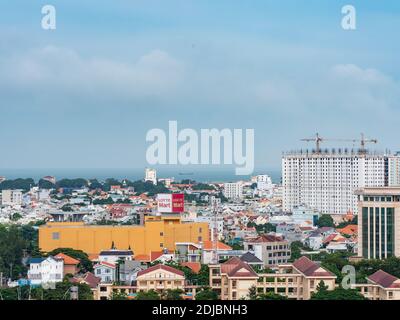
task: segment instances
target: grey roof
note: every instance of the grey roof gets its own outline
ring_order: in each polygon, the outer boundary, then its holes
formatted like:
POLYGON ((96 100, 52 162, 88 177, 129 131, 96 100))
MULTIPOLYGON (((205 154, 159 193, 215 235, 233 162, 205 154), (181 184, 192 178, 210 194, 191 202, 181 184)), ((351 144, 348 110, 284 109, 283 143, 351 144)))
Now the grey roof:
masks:
POLYGON ((240 261, 241 260, 248 263, 263 263, 260 259, 250 252, 248 252, 246 253, 240 257, 240 261))
POLYGON ((131 256, 133 255, 133 251, 131 250, 106 250, 101 252, 98 254, 102 256, 111 255, 118 255, 116 256, 125 255, 131 256))

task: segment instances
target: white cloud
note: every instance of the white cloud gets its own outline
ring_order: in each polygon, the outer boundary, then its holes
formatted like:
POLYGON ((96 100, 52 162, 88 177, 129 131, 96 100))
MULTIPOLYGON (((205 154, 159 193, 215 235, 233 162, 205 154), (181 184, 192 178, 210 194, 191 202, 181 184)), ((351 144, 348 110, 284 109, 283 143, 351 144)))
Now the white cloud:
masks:
POLYGON ((28 93, 37 98, 54 94, 61 98, 58 94, 77 96, 90 99, 134 99, 139 99, 149 97, 166 98, 178 88, 184 77, 184 65, 173 58, 166 52, 159 50, 152 51, 142 56, 135 62, 121 62, 113 60, 100 58, 85 58, 72 50, 50 46, 42 48, 33 50, 23 55, 0 60, 0 69, 4 70, 0 78, 5 93, 10 90, 22 93, 28 93))

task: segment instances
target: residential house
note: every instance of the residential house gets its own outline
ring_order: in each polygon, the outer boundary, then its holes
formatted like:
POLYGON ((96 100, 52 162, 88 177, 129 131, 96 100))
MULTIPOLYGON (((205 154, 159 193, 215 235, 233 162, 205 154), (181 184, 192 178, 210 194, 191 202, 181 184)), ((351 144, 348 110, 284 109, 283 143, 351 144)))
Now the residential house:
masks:
POLYGON ((60 253, 56 255, 55 258, 64 260, 63 261, 64 266, 63 269, 63 275, 70 274, 74 275, 78 273, 79 272, 79 268, 78 266, 80 262, 80 261, 69 256, 63 253, 60 253))
POLYGON ((102 283, 112 283, 116 281, 117 279, 116 269, 116 265, 115 264, 104 261, 100 261, 93 267, 95 276, 100 278, 102 283))
POLYGON ((63 280, 64 272, 64 264, 63 259, 58 258, 50 256, 46 258, 32 258, 28 261, 29 267, 28 274, 28 278, 32 285, 39 285, 43 286, 47 285, 51 286, 52 285, 63 280))

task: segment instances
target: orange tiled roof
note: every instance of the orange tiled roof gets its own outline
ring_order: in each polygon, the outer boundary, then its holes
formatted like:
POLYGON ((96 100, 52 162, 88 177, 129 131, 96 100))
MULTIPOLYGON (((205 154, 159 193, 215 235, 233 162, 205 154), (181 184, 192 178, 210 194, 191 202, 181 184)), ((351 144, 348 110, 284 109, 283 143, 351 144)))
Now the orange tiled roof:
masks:
POLYGON ((351 224, 344 227, 345 228, 338 229, 336 230, 342 234, 349 235, 354 235, 358 233, 358 226, 353 224, 351 224))
POLYGON ((147 255, 141 254, 143 255, 138 255, 134 257, 134 261, 135 260, 143 262, 150 262, 150 257, 151 256, 147 255))
POLYGON ((193 272, 198 273, 199 273, 200 269, 201 269, 201 265, 200 262, 182 262, 181 265, 182 266, 190 268, 193 272))
POLYGON ((172 267, 161 264, 157 264, 157 265, 150 267, 144 270, 139 271, 137 275, 138 277, 140 276, 159 269, 177 274, 183 276, 184 276, 184 272, 181 271, 172 267))
POLYGON ((55 257, 63 260, 65 265, 77 265, 81 262, 80 261, 69 256, 63 253, 60 253, 55 256, 55 257))
MULTIPOLYGON (((213 241, 211 241, 205 240, 207 241, 203 241, 203 249, 206 250, 212 250, 214 247, 213 241)), ((217 243, 217 249, 220 250, 232 250, 232 247, 229 246, 219 241, 217 243)))

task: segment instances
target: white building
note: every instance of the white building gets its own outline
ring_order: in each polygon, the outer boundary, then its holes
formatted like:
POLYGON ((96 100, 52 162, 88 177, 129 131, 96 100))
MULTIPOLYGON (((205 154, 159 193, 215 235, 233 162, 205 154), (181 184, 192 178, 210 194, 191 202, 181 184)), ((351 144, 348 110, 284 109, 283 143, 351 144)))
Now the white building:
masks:
POLYGON ((197 216, 196 221, 197 222, 203 222, 208 223, 209 227, 211 231, 211 240, 214 240, 214 230, 216 227, 217 231, 219 240, 223 239, 224 238, 223 234, 224 230, 224 223, 223 216, 219 216, 215 217, 214 215, 210 215, 208 216, 197 216))
POLYGON ((293 213, 292 217, 295 224, 304 225, 310 225, 315 226, 317 222, 320 215, 318 211, 314 209, 311 209, 305 206, 298 206, 293 208, 293 213))
POLYGON ((133 251, 129 250, 128 250, 109 249, 111 250, 104 250, 99 253, 99 262, 107 262, 113 264, 117 264, 119 260, 120 261, 122 260, 126 261, 130 261, 133 260, 133 251))
POLYGON ((150 168, 146 168, 145 171, 145 181, 149 181, 153 183, 155 186, 157 183, 157 174, 155 169, 150 168))
POLYGON ((224 195, 226 198, 234 200, 235 199, 241 199, 243 194, 243 186, 241 182, 237 182, 233 183, 224 183, 224 195))
POLYGON ((64 264, 63 259, 60 259, 50 256, 46 258, 34 258, 30 259, 29 263, 28 278, 32 285, 39 285, 52 287, 55 283, 63 281, 64 264))
POLYGON ((256 175, 257 191, 261 194, 269 196, 272 196, 273 189, 273 185, 271 177, 267 175, 258 175, 257 177, 256 175))
MULTIPOLYGON (((356 214, 358 213, 357 202, 357 198, 354 194, 355 189, 372 186, 384 186, 389 184, 389 172, 388 168, 390 156, 384 154, 343 149, 334 149, 317 152, 302 151, 283 154, 282 163, 283 205, 283 209, 290 212, 294 207, 304 204, 325 214, 345 214, 350 211, 356 214)), ((393 164, 395 160, 391 160, 393 164)))
POLYGON ((22 190, 2 190, 2 205, 22 205, 23 200, 22 197, 22 190))
POLYGON ((389 185, 390 186, 400 186, 400 152, 397 152, 395 156, 393 156, 389 157, 388 165, 389 185))
POLYGON ((101 283, 111 283, 115 282, 117 278, 116 273, 116 265, 105 261, 102 261, 97 264, 93 267, 95 276, 101 279, 101 283))

